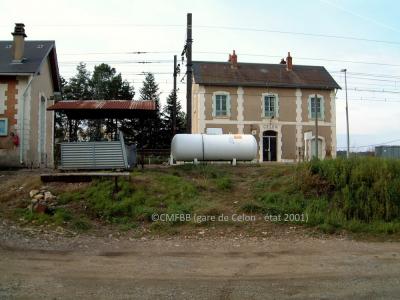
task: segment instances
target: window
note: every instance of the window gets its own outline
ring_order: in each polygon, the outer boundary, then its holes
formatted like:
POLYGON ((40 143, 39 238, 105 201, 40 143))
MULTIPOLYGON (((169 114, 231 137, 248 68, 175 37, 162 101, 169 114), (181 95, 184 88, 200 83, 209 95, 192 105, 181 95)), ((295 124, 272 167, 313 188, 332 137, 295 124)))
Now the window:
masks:
POLYGON ((213 105, 213 116, 215 117, 219 117, 230 116, 230 98, 228 93, 224 93, 220 92, 222 93, 215 93, 213 98, 214 102, 213 105))
POLYGON ((264 97, 264 107, 265 117, 275 117, 276 115, 276 96, 274 95, 268 95, 264 97))
POLYGON ((7 84, 0 84, 0 114, 4 114, 6 109, 6 104, 5 106, 6 100, 6 93, 8 86, 7 84))
POLYGON ((316 99, 315 96, 310 96, 309 99, 309 119, 315 119, 317 114, 318 119, 323 120, 324 118, 324 101, 323 97, 319 96, 318 95, 316 99))
POLYGON ((8 119, 6 118, 0 118, 0 136, 7 136, 8 134, 8 119))

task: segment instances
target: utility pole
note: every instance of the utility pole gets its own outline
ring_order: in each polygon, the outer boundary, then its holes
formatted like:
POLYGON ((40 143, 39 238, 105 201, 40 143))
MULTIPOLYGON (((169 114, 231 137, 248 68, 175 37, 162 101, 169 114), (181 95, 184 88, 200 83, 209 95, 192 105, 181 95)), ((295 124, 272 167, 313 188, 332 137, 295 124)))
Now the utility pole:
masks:
POLYGON ((350 144, 349 127, 349 123, 348 106, 348 102, 347 85, 347 69, 342 69, 341 72, 344 72, 345 76, 345 88, 346 106, 346 114, 347 132, 347 158, 349 158, 350 154, 350 144))
POLYGON ((173 99, 172 118, 172 136, 174 136, 176 132, 176 110, 177 92, 177 55, 174 55, 174 65, 173 78, 174 76, 173 85, 174 83, 173 90, 173 99))
POLYGON ((187 69, 186 73, 187 87, 186 97, 187 101, 186 105, 187 107, 186 125, 187 129, 187 133, 191 133, 192 108, 192 41, 193 43, 192 36, 192 14, 188 12, 187 17, 187 34, 186 47, 187 69))
POLYGON ((318 101, 317 94, 315 94, 314 102, 315 118, 315 153, 316 153, 315 155, 317 159, 319 158, 318 145, 319 138, 317 137, 319 136, 318 129, 318 113, 317 109, 318 105, 317 106, 318 101))

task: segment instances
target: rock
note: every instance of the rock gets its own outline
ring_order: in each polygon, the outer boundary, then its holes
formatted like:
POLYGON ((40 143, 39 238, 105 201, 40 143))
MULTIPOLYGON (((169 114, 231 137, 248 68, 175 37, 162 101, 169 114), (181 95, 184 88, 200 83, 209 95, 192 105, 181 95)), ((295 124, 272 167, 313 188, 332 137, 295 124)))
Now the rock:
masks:
POLYGON ((33 189, 35 190, 31 190, 29 193, 29 196, 32 198, 39 193, 39 190, 33 189))
POLYGON ((50 191, 46 191, 44 194, 44 200, 47 201, 53 201, 55 198, 54 194, 53 196, 52 193, 50 191))
POLYGON ((44 199, 44 195, 41 193, 36 194, 33 198, 35 199, 38 200, 44 199))

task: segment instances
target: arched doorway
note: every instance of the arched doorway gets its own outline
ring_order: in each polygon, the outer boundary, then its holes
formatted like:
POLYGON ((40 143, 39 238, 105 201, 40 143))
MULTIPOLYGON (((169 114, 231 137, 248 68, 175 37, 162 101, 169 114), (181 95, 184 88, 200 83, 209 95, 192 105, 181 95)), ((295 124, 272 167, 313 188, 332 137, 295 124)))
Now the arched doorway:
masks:
POLYGON ((263 132, 263 161, 277 161, 277 132, 268 130, 263 132))

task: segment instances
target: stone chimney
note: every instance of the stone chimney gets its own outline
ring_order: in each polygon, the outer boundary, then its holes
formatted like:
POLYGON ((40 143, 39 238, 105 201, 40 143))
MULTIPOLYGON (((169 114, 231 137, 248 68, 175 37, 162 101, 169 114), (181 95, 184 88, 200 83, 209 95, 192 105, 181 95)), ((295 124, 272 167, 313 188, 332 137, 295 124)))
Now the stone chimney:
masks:
POLYGON ((287 71, 291 71, 293 68, 292 61, 292 57, 290 56, 290 52, 288 52, 288 55, 286 59, 287 71))
POLYGON ((12 45, 13 53, 13 62, 17 63, 21 63, 23 61, 24 57, 24 49, 25 37, 27 37, 25 33, 25 25, 22 23, 15 23, 15 28, 13 34, 12 32, 13 38, 13 47, 12 45))
POLYGON ((231 68, 236 69, 237 69, 238 65, 237 64, 237 56, 235 52, 235 50, 233 50, 233 54, 229 54, 229 58, 228 62, 229 61, 231 65, 231 68))

